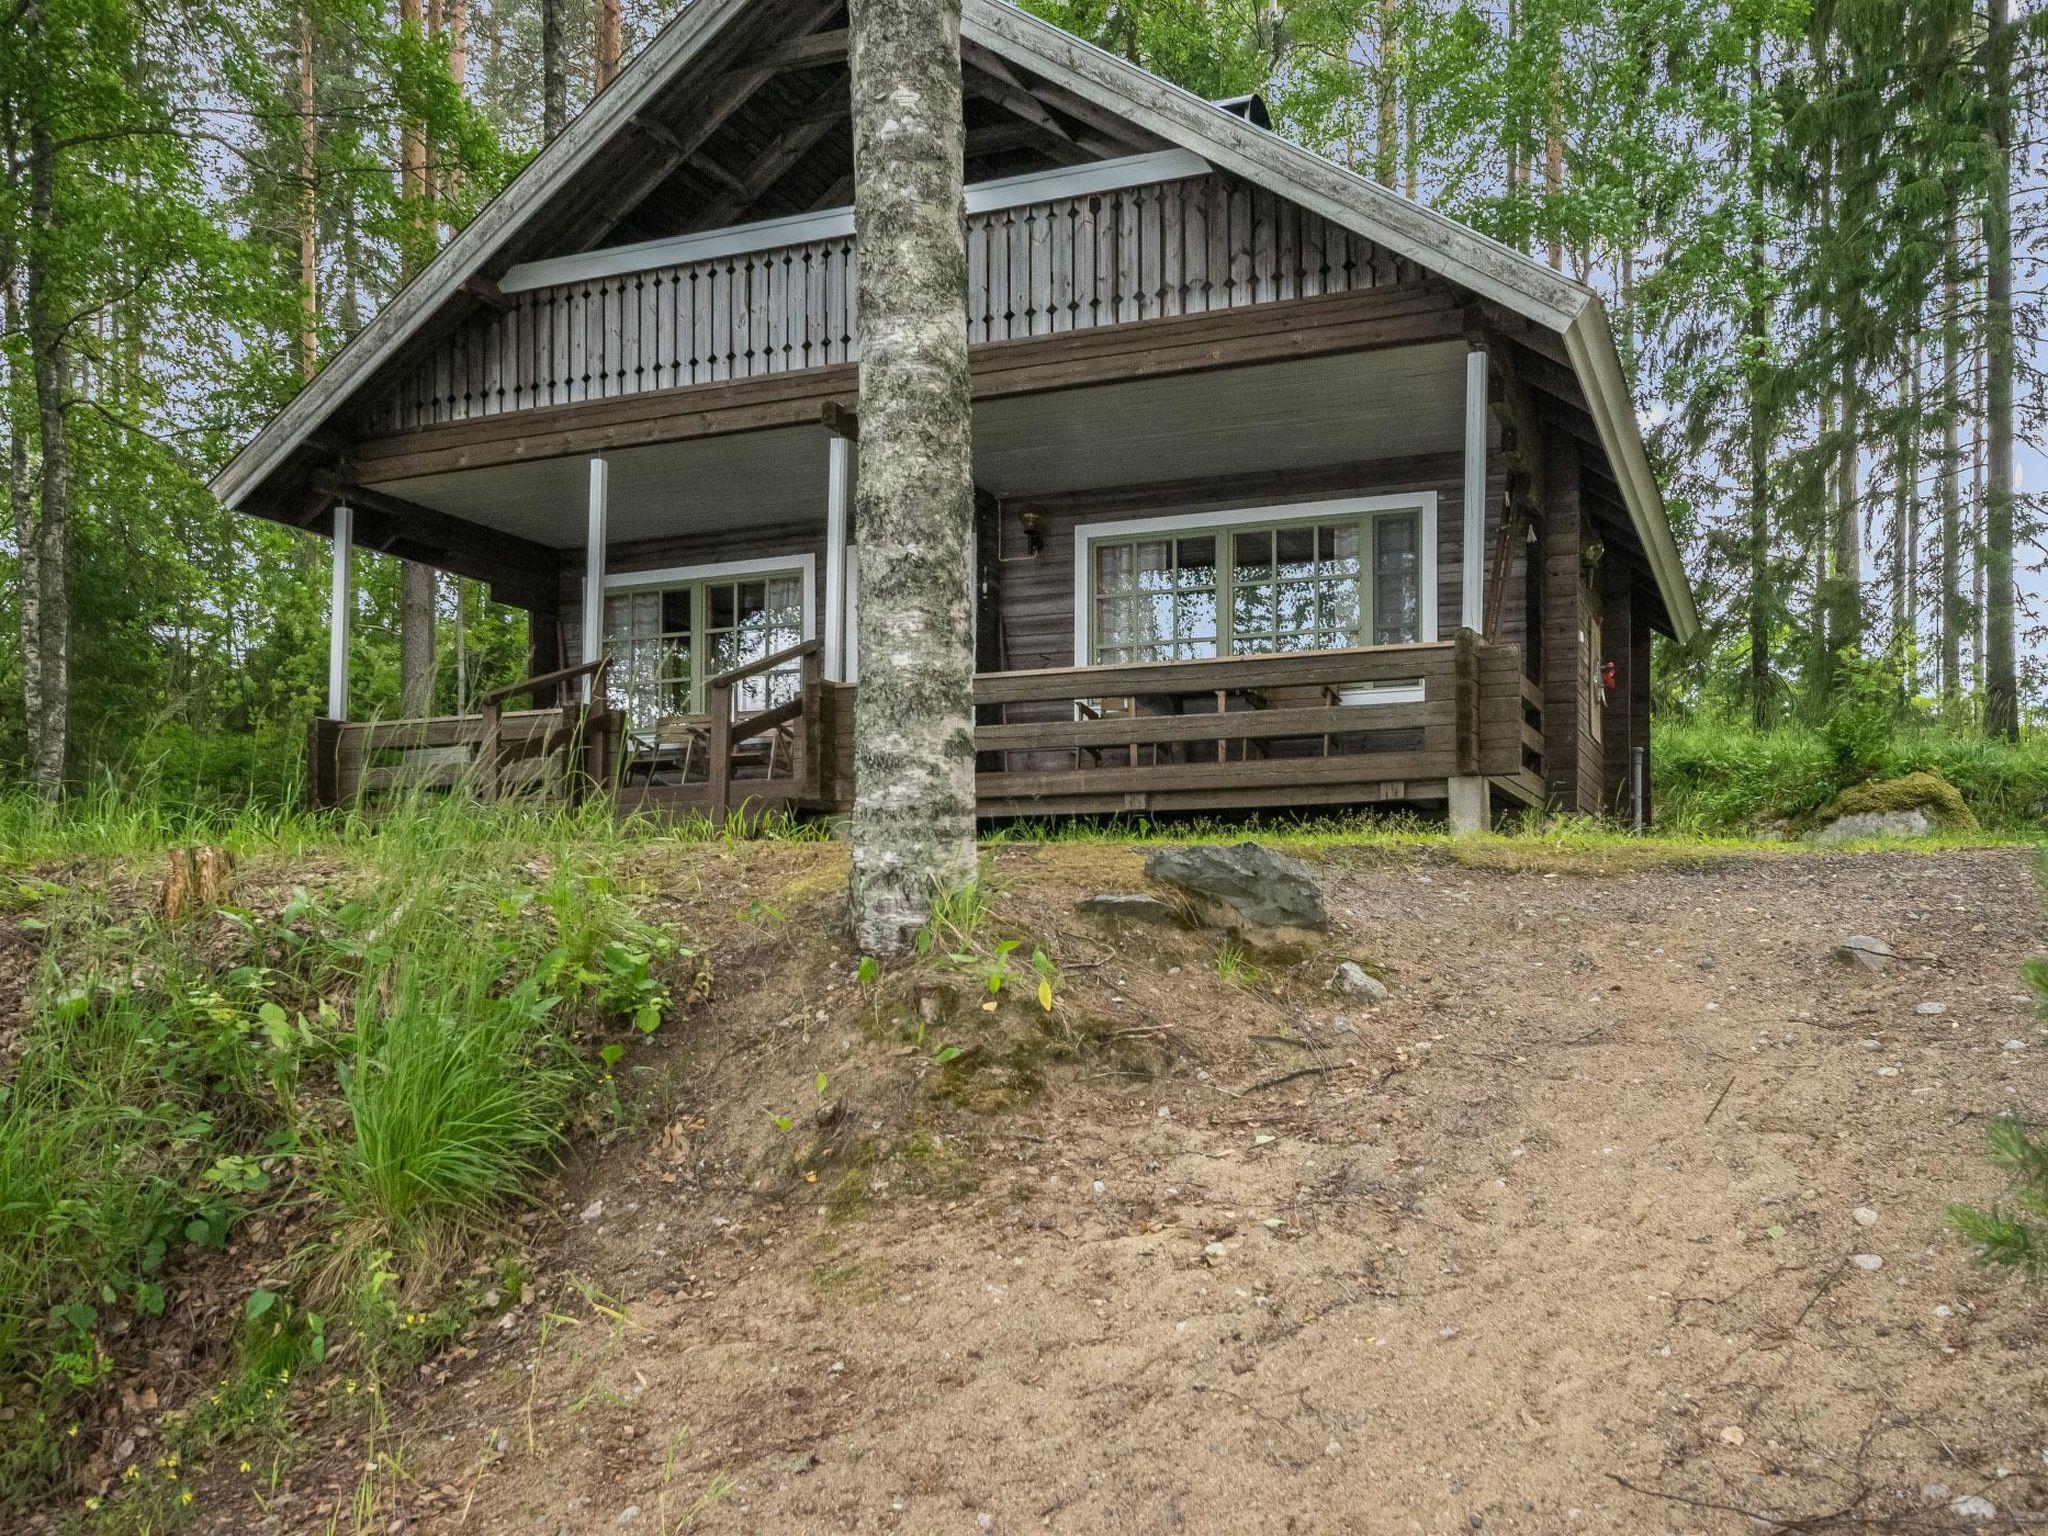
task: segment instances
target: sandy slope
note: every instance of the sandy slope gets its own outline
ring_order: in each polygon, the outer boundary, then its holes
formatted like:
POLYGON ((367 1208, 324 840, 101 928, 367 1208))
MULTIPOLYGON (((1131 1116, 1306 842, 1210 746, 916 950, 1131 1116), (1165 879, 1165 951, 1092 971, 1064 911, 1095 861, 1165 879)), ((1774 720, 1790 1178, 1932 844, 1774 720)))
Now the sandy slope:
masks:
MULTIPOLYGON (((1981 1494, 2002 1530, 2048 1520, 2048 1378, 2043 1303, 1970 1268, 1940 1209, 1999 1189, 1981 1154, 1982 1116, 2044 1101, 2048 1056, 2017 973, 2042 942, 2041 902, 2020 852, 1794 857, 1618 874, 1332 855, 1322 865, 1346 952, 1384 965, 1393 1001, 1342 1010, 1321 988, 1327 963, 1248 989, 1217 978, 1212 939, 1139 933, 1112 945, 1070 912, 1080 891, 1136 883, 1134 854, 1074 846, 1001 854, 1002 920, 1048 940, 1066 969, 1052 1031, 1011 1061, 938 1070, 866 1016, 832 930, 837 849, 739 849, 640 877, 664 883, 717 962, 717 998, 676 1027, 643 1094, 647 1123, 572 1168, 533 1233, 545 1269, 532 1298, 393 1398, 369 1529, 444 1531, 1113 1532, 1692 1531, 1819 1530, 1964 1528, 1951 1501, 1981 1494), (1909 958, 1871 977, 1830 962, 1830 946, 1853 931, 1884 936, 1909 958), (569 1278, 621 1304, 616 1322, 580 1300, 569 1278), (757 894, 782 915, 734 915, 757 894)), ((217 1477, 203 1502, 223 1530, 349 1529, 365 1444, 326 1435, 266 1515, 217 1477)), ((926 1040, 1034 1042, 1031 1004, 941 1022, 926 1040)))

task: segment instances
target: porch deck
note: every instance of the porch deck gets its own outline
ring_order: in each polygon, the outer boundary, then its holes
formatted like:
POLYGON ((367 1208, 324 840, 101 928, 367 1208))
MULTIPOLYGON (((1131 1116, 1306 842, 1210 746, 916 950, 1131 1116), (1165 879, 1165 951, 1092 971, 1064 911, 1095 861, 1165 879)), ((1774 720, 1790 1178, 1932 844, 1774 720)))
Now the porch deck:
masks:
MULTIPOLYGON (((1193 812, 1443 802, 1454 778, 1483 778, 1504 799, 1534 805, 1544 800, 1541 693, 1524 672, 1520 651, 1462 631, 1448 641, 1269 656, 984 673, 975 678, 978 813, 988 819, 1049 815, 1193 812)), ((315 721, 310 782, 318 804, 348 805, 409 785, 550 798, 604 788, 622 813, 754 817, 768 813, 837 814, 852 807, 855 686, 823 681, 818 642, 810 641, 711 680, 701 730, 703 748, 681 761, 632 752, 617 714, 603 709, 507 713, 492 728, 484 716, 358 724, 315 721), (772 709, 736 714, 734 696, 744 680, 769 671, 795 674, 795 693, 772 709)))

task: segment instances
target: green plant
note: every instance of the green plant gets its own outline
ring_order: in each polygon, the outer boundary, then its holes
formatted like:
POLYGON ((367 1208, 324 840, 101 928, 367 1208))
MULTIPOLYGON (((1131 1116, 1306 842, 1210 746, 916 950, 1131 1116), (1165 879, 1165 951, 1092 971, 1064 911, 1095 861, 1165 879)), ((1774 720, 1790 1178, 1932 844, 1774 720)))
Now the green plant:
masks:
POLYGON ((1219 947, 1214 962, 1218 978, 1228 984, 1246 987, 1257 986, 1263 979, 1263 971, 1254 963, 1241 943, 1231 938, 1219 947))
MULTIPOLYGON (((1949 1223, 1974 1247, 1977 1260, 1985 1265, 2017 1270, 2036 1283, 2048 1277, 2048 1138, 2035 1134, 2036 1128, 2013 1113, 1993 1118, 1985 1129, 1991 1160, 2008 1174, 2012 1183, 2004 1200, 1983 1208, 1962 1204, 1951 1205, 1945 1213, 1949 1223)), ((2027 966, 2026 978, 2035 995, 2048 1005, 2048 961, 2036 959, 2027 966)))

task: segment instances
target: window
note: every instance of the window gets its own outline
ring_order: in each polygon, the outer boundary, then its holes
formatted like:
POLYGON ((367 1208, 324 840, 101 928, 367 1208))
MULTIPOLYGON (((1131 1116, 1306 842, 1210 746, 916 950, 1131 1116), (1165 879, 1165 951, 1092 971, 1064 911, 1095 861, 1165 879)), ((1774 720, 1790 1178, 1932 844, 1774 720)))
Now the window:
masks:
POLYGON ((1352 501, 1084 527, 1077 542, 1077 661, 1111 665, 1408 643, 1435 637, 1423 597, 1434 582, 1434 497, 1412 499, 1364 498, 1352 501))
MULTIPOLYGON (((608 593, 604 606, 604 652, 613 659, 607 690, 634 730, 645 731, 667 716, 702 713, 709 678, 798 644, 806 636, 809 571, 799 565, 788 569, 712 574, 608 593)), ((799 669, 791 665, 743 680, 734 690, 735 710, 743 712, 768 708, 794 697, 799 669)))

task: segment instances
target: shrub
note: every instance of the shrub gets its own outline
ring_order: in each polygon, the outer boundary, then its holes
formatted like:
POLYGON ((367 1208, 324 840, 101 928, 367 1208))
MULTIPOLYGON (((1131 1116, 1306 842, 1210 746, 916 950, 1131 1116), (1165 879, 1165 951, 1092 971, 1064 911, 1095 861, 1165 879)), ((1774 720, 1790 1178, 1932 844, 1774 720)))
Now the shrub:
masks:
MULTIPOLYGON (((1953 1204, 1946 1213, 1951 1224, 1973 1245, 1979 1263, 2017 1270, 2036 1283, 2048 1275, 2048 1138, 2038 1137, 2020 1117, 2008 1114, 1989 1121, 1986 1131, 1991 1160, 2010 1174, 2013 1182, 2005 1200, 1985 1208, 1953 1204)), ((2048 962, 2037 960, 2028 965, 2026 977, 2037 997, 2048 1003, 2048 962)))

